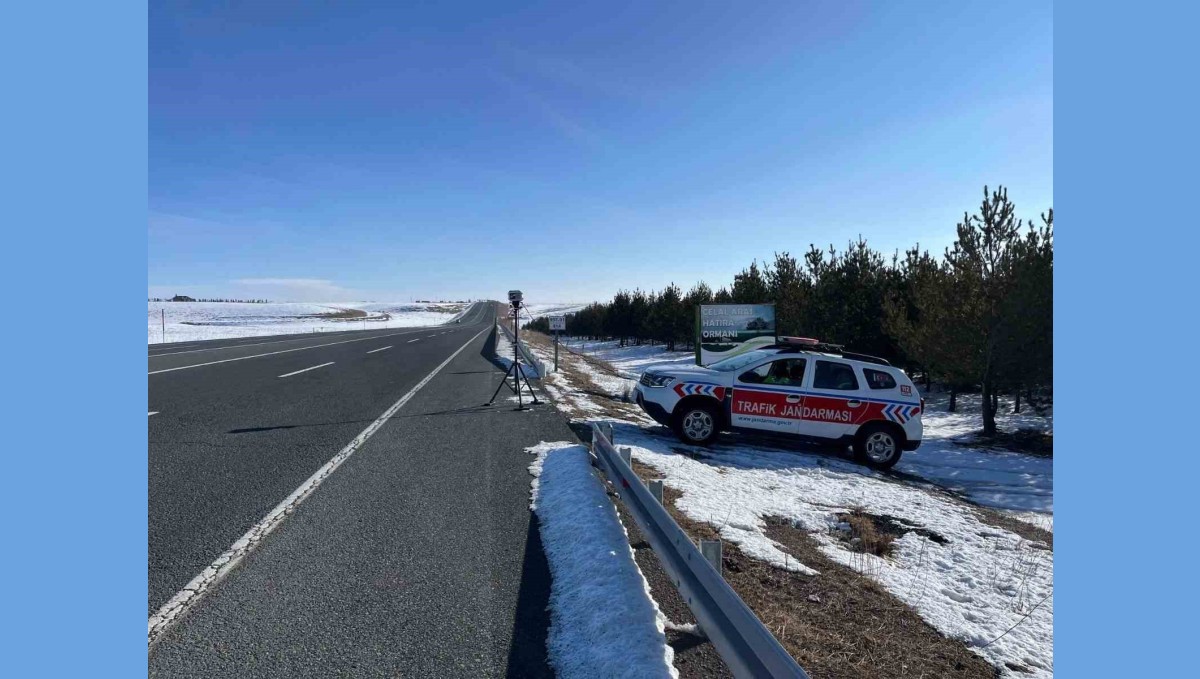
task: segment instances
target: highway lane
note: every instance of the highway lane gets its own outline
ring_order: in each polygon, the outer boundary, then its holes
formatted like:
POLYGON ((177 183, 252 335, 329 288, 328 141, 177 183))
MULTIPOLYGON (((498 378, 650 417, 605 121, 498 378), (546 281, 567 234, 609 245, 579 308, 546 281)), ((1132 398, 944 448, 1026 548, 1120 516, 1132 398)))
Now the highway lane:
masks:
MULTIPOLYGON (((519 413, 503 398, 493 408, 481 408, 498 383, 502 371, 487 358, 490 333, 484 333, 452 360, 225 579, 150 649, 150 676, 257 677, 340 676, 549 676, 545 655, 549 575, 533 515, 528 511, 531 457, 523 449, 542 440, 571 440, 565 421, 551 406, 519 413)), ((311 379, 341 364, 286 378, 311 379)), ((443 356, 472 337, 463 332, 443 356)), ((370 357, 393 356, 403 345, 370 357)))
POLYGON ((490 305, 478 305, 458 325, 387 332, 348 333, 346 339, 362 339, 355 342, 300 344, 305 350, 265 355, 255 347, 221 347, 215 359, 239 358, 219 364, 205 352, 151 359, 152 374, 156 362, 183 369, 149 375, 149 447, 148 612, 153 613, 314 472, 465 341, 490 323, 490 305), (390 344, 389 352, 366 353, 390 344), (298 373, 325 363, 325 367, 298 373), (385 337, 401 331, 405 336, 385 337))
MULTIPOLYGON (((402 326, 388 327, 386 321, 382 327, 376 322, 364 324, 347 321, 345 330, 314 333, 296 333, 204 340, 189 340, 177 342, 148 344, 148 354, 152 356, 192 351, 210 351, 216 348, 234 347, 244 345, 298 341, 320 338, 342 338, 358 334, 375 332, 379 333, 410 329, 402 326)), ((474 308, 476 303, 462 317, 465 322, 475 322, 471 312, 484 313, 474 308)))
MULTIPOLYGON (((148 369, 150 373, 213 362, 281 352, 302 353, 310 348, 341 343, 354 344, 380 337, 422 337, 430 328, 409 327, 405 328, 379 328, 328 333, 227 339, 171 345, 148 345, 148 369)), ((463 315, 461 323, 432 327, 432 329, 452 329, 483 321, 485 317, 490 318, 491 306, 486 304, 476 304, 463 315)))

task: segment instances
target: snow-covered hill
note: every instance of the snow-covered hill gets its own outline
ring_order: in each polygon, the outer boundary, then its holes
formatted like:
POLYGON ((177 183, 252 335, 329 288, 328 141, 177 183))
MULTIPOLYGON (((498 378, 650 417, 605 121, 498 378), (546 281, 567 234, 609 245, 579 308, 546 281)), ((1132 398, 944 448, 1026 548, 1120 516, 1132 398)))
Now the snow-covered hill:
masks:
POLYGON ((215 302, 148 302, 148 343, 173 342, 271 335, 323 332, 357 329, 439 325, 448 321, 469 305, 454 303, 240 303, 215 302), (165 319, 165 338, 163 325, 165 319))

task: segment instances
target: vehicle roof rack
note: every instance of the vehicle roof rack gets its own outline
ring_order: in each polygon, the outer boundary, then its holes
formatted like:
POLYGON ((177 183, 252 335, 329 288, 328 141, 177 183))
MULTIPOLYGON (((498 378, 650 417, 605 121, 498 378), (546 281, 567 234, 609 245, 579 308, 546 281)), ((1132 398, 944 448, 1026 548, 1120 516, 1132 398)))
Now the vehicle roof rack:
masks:
POLYGON ((781 353, 796 353, 806 351, 839 355, 847 359, 889 366, 890 362, 880 357, 854 352, 845 351, 844 346, 821 341, 809 338, 803 338, 781 337, 771 348, 781 349, 781 353))
POLYGON ((853 352, 842 352, 842 356, 849 359, 872 363, 882 365, 889 366, 891 365, 889 361, 880 357, 853 352))

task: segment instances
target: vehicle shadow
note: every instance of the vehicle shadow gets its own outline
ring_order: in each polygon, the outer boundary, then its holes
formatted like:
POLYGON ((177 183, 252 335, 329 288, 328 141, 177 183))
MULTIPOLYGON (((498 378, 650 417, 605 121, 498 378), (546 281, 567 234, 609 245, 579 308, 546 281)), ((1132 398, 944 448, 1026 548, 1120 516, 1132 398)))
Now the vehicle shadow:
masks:
MULTIPOLYGON (((883 478, 899 482, 931 488, 946 489, 923 477, 895 470, 879 470, 857 463, 847 450, 773 437, 742 433, 724 433, 708 446, 694 446, 683 443, 666 426, 643 427, 629 422, 613 421, 615 445, 639 445, 662 452, 666 449, 675 454, 682 455, 707 464, 748 470, 757 469, 774 470, 823 468, 836 471, 883 478)), ((581 423, 580 435, 583 427, 587 428, 587 441, 591 438, 589 423, 581 423)))

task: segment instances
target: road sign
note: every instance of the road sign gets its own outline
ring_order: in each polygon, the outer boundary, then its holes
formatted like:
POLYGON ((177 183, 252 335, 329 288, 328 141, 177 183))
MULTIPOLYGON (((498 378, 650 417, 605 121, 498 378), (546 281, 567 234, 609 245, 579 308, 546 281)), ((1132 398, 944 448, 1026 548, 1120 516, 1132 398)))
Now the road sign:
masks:
POLYGON ((549 329, 554 330, 565 331, 566 327, 566 321, 565 316, 549 316, 549 329))
POLYGON ((775 304, 719 304, 719 305, 699 305, 696 310, 696 362, 700 365, 709 365, 722 359, 773 344, 776 340, 775 304))

